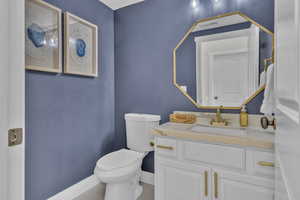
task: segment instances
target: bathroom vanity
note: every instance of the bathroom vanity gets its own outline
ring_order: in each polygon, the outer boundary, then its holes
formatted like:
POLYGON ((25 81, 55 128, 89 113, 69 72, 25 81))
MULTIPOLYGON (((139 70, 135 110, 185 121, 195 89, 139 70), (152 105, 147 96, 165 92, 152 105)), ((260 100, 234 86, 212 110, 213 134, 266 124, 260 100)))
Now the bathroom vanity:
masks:
MULTIPOLYGON (((260 115, 248 116, 247 105, 264 91, 265 98, 270 96, 266 79, 271 77, 266 75, 273 66, 274 58, 274 33, 241 12, 233 12, 196 21, 186 33, 173 50, 173 84, 186 98, 198 108, 209 110, 217 114, 197 113, 197 119, 194 123, 192 116, 187 120, 181 119, 177 121, 182 123, 165 123, 154 129, 155 141, 155 200, 274 200, 274 134, 268 126, 276 127, 275 118, 269 119, 260 115), (238 114, 220 114, 225 110, 233 111, 238 114), (267 129, 262 131, 261 126, 267 129)), ((262 106, 270 110, 271 104, 265 99, 262 106)), ((255 113, 261 109, 257 107, 255 113)), ((177 118, 172 116, 172 120, 177 118)))
POLYGON ((155 138, 155 200, 242 200, 274 200, 274 155, 273 142, 274 136, 272 132, 247 129, 227 128, 217 128, 193 124, 178 124, 169 122, 161 125, 153 131, 155 138))

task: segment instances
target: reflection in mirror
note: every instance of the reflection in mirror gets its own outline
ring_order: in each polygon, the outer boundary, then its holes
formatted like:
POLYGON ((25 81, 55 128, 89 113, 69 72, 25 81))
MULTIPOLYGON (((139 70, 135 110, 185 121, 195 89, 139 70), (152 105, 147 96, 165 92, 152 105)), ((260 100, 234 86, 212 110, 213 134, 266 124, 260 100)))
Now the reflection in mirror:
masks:
POLYGON ((250 22, 238 14, 237 14, 211 20, 196 24, 182 44, 179 47, 176 52, 176 82, 180 87, 184 91, 200 106, 216 106, 239 107, 260 88, 264 86, 264 79, 265 59, 272 58, 273 48, 273 34, 266 33, 256 24, 250 22))

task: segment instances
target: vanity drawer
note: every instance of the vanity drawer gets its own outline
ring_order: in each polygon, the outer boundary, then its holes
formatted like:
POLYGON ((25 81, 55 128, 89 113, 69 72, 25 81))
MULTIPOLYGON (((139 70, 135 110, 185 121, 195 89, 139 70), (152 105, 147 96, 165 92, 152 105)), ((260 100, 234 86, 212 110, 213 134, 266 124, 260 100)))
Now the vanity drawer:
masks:
POLYGON ((274 169, 275 158, 273 153, 269 152, 265 152, 250 150, 248 150, 246 156, 247 154, 247 171, 251 174, 255 175, 260 176, 274 177, 274 173, 275 167, 274 169))
POLYGON ((177 155, 177 141, 172 139, 167 138, 163 138, 157 137, 155 143, 155 153, 166 156, 172 157, 176 157, 177 155))
POLYGON ((194 161, 204 162, 210 164, 239 169, 245 169, 245 150, 241 148, 237 148, 218 145, 207 144, 190 142, 184 142, 184 151, 183 155, 184 159, 194 161))

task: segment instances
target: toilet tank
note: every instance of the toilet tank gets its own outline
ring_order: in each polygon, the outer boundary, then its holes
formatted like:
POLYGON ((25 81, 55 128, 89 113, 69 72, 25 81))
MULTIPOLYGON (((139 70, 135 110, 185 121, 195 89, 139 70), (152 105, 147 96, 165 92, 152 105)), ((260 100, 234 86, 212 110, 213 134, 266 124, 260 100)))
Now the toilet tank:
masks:
POLYGON ((140 152, 146 152, 153 151, 153 147, 150 146, 150 142, 153 141, 154 137, 151 133, 151 130, 159 125, 160 117, 159 115, 141 114, 131 113, 127 113, 129 114, 125 114, 126 127, 127 147, 132 150, 140 152))

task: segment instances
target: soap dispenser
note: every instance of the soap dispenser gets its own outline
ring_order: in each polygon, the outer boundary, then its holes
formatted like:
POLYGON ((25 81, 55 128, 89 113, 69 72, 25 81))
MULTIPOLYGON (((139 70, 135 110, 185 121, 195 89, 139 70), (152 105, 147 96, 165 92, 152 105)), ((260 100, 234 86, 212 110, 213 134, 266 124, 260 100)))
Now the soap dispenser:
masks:
POLYGON ((243 127, 248 127, 248 115, 246 107, 246 105, 243 105, 240 113, 240 126, 243 127))

